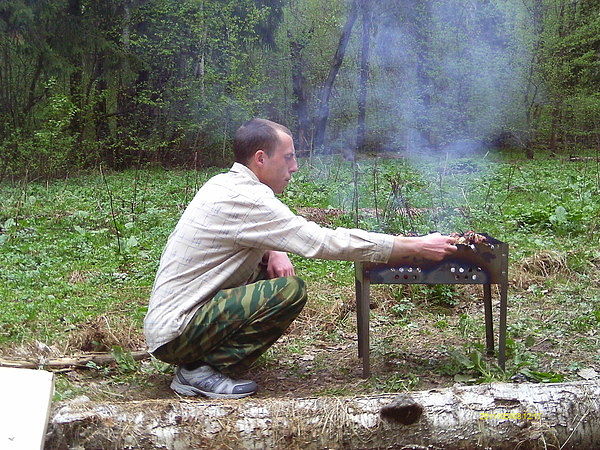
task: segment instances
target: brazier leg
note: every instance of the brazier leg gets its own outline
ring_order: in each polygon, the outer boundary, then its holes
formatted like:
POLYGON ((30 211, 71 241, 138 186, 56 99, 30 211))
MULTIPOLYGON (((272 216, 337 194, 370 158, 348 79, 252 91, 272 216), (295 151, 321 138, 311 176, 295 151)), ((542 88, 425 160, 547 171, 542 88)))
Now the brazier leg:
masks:
POLYGON ((484 297, 483 295, 485 316, 486 338, 486 349, 488 355, 494 355, 494 343, 493 320, 492 312, 491 291, 491 284, 483 284, 483 289, 484 297))
POLYGON ((358 348, 358 357, 361 358, 362 356, 362 348, 361 344, 363 336, 362 321, 363 310, 362 309, 362 275, 359 279, 359 273, 356 274, 355 283, 356 309, 357 319, 358 348))
POLYGON ((508 286, 507 282, 503 282, 505 283, 500 284, 500 309, 499 332, 499 344, 498 363, 501 368, 505 369, 506 336, 507 318, 507 300, 508 286))
POLYGON ((358 356, 362 358, 363 368, 363 378, 368 378, 371 374, 371 370, 369 358, 369 317, 370 311, 369 306, 370 286, 369 279, 363 273, 361 279, 356 284, 357 293, 356 300, 356 307, 358 331, 358 356))

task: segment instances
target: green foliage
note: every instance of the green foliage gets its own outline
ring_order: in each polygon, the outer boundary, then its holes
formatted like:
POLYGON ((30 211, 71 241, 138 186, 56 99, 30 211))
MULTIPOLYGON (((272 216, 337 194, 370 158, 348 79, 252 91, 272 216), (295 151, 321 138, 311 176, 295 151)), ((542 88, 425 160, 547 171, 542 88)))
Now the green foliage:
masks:
POLYGON ((324 181, 315 180, 307 173, 304 171, 294 176, 283 194, 285 199, 293 200, 297 206, 304 206, 324 208, 331 207, 331 200, 334 190, 334 186, 324 181))
POLYGON ((570 235, 584 233, 590 222, 597 218, 600 211, 600 205, 593 199, 598 188, 591 166, 584 166, 584 173, 577 173, 577 165, 570 170, 542 169, 535 175, 531 173, 522 172, 523 181, 519 185, 520 194, 507 193, 507 195, 519 197, 523 200, 519 203, 515 202, 505 210, 506 215, 518 226, 534 230, 541 230, 548 229, 560 235, 570 235), (548 179, 552 179, 555 183, 547 183, 548 179))
POLYGON ((535 363, 535 358, 512 339, 507 339, 507 353, 508 357, 506 370, 502 370, 495 361, 486 356, 484 347, 480 344, 467 344, 464 349, 453 349, 448 351, 450 362, 443 366, 441 370, 446 374, 454 376, 455 381, 467 383, 486 383, 498 381, 507 381, 511 379, 521 381, 548 382, 562 382, 565 378, 563 374, 536 370, 530 367, 535 363))
POLYGON ((112 350, 112 355, 114 356, 117 366, 117 370, 122 374, 134 373, 138 371, 140 367, 140 365, 132 356, 130 352, 125 350, 119 346, 115 346, 112 350))
POLYGON ((454 307, 458 305, 459 301, 458 296, 455 289, 453 285, 434 285, 430 287, 430 291, 428 297, 432 302, 441 306, 454 307))
POLYGON ((231 131, 243 120, 258 113, 259 107, 273 100, 271 92, 260 88, 268 82, 268 68, 255 50, 263 43, 272 43, 274 30, 281 18, 282 1, 242 1, 210 2, 159 0, 144 2, 105 2, 45 0, 38 2, 7 1, 0 6, 0 39, 2 50, 0 71, 0 180, 7 176, 55 176, 103 162, 113 167, 131 166, 142 159, 182 162, 189 161, 188 149, 203 154, 195 159, 197 164, 221 163, 228 159, 231 131))
POLYGON ((531 370, 527 368, 522 368, 518 373, 522 375, 527 379, 531 381, 546 383, 556 383, 565 381, 565 376, 562 374, 554 372, 547 372, 531 370))
POLYGON ((407 299, 402 298, 398 299, 396 304, 392 305, 391 310, 390 310, 393 315, 399 318, 404 318, 412 311, 414 307, 412 303, 407 299))
POLYGON ((54 390, 53 399, 52 397, 53 402, 57 402, 66 400, 74 398, 89 393, 86 389, 79 387, 75 386, 69 381, 67 377, 61 376, 57 376, 55 379, 54 390))
POLYGON ((50 80, 44 88, 55 92, 48 96, 47 100, 39 105, 35 119, 40 121, 39 127, 32 133, 22 129, 14 129, 0 146, 3 155, 0 159, 0 165, 5 164, 4 169, 9 173, 25 175, 29 173, 37 174, 42 172, 49 176, 53 176, 62 173, 74 148, 75 139, 69 131, 68 127, 77 110, 67 95, 56 91, 56 80, 50 80))
POLYGON ((20 340, 31 333, 39 333, 39 338, 44 340, 69 331, 75 326, 122 304, 122 312, 141 322, 161 249, 180 215, 182 206, 190 200, 195 191, 194 183, 200 184, 208 174, 196 179, 172 173, 145 172, 141 175, 133 171, 122 175, 107 175, 108 182, 114 193, 115 221, 112 217, 108 193, 100 175, 47 184, 30 184, 23 188, 2 186, 2 207, 0 217, 2 225, 0 258, 3 269, 0 278, 0 293, 6 301, 1 304, 3 321, 0 327, 0 342, 20 340), (117 241, 117 229, 123 245, 120 250, 117 241))
POLYGON ((401 392, 413 390, 419 386, 420 378, 413 374, 405 375, 399 374, 395 374, 388 377, 371 377, 370 383, 378 392, 401 392))
MULTIPOLYGON (((341 29, 350 9, 345 1, 306 0, 287 2, 281 0, 241 1, 152 0, 142 2, 45 0, 34 2, 5 0, 0 8, 0 179, 62 176, 102 164, 115 168, 133 167, 143 161, 200 166, 225 165, 230 161, 232 133, 242 121, 257 115, 273 118, 296 128, 301 118, 299 103, 304 105, 304 128, 298 148, 310 150, 321 92, 336 53, 341 29), (299 77, 301 86, 292 85, 293 76, 299 77)), ((468 154, 487 143, 505 140, 521 147, 533 143, 576 154, 598 145, 600 111, 598 49, 600 24, 598 2, 567 2, 563 0, 478 2, 467 7, 464 2, 435 0, 406 9, 402 3, 368 2, 372 24, 366 37, 371 48, 366 111, 367 148, 374 152, 415 150, 468 154)), ((358 75, 362 40, 358 20, 355 26, 330 99, 327 152, 352 154, 356 139, 358 75)), ((404 181, 390 197, 390 210, 402 208, 412 186, 404 181)), ((565 209, 568 217, 547 225, 571 234, 571 208, 557 203, 565 209)), ((426 223, 401 223, 399 219, 389 225, 397 229, 421 229, 426 223)), ((434 218, 435 225, 446 226, 445 216, 434 218)), ((379 173, 383 184, 388 173, 379 173)), ((344 187, 346 200, 353 197, 344 187)))
POLYGON ((551 148, 555 150, 559 147, 572 153, 577 152, 577 146, 594 146, 598 136, 598 119, 600 112, 600 105, 598 101, 598 87, 600 83, 600 73, 596 56, 600 33, 600 6, 595 2, 586 2, 578 4, 552 0, 545 3, 549 6, 545 10, 539 37, 539 78, 544 80, 549 97, 536 106, 539 120, 536 125, 541 136, 548 141, 551 148))
POLYGON ((411 285, 407 292, 401 288, 393 289, 392 293, 397 303, 391 307, 391 312, 396 316, 401 318, 409 314, 413 309, 415 304, 424 304, 433 307, 439 307, 443 310, 457 306, 459 302, 458 295, 453 285, 411 285))
POLYGON ((448 351, 451 362, 442 368, 443 372, 454 377, 455 380, 461 382, 488 382, 501 380, 506 382, 507 376, 496 364, 485 359, 480 348, 475 348, 465 353, 459 349, 448 351))

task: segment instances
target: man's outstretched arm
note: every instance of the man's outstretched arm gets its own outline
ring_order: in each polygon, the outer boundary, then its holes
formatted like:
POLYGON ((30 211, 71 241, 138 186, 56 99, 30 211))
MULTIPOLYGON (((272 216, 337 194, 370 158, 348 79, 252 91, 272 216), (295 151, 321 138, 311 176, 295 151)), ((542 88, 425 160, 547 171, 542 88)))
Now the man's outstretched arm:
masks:
POLYGON ((453 244, 457 243, 455 238, 438 233, 433 233, 428 235, 415 237, 395 236, 394 244, 388 264, 397 264, 406 261, 406 258, 414 256, 435 261, 440 261, 445 257, 455 252, 458 248, 453 244))

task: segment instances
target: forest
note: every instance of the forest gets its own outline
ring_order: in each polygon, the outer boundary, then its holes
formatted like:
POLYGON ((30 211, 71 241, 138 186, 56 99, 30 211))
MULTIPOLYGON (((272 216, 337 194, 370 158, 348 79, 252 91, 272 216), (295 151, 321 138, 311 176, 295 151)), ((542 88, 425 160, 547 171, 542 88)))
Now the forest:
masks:
POLYGON ((230 136, 240 123, 257 115, 287 124, 294 132, 298 154, 363 154, 421 152, 472 154, 483 148, 517 148, 532 158, 538 149, 571 154, 600 145, 600 2, 596 0, 500 0, 395 2, 358 0, 180 0, 4 0, 0 5, 0 181, 11 177, 49 178, 101 165, 119 170, 146 162, 193 167, 224 166, 230 161, 230 136))
POLYGON ((47 448, 422 448, 592 448, 600 439, 598 396, 600 371, 600 0, 94 0, 0 0, 0 368, 41 369, 53 372, 55 386, 46 442, 47 448), (309 302, 283 336, 242 376, 257 381, 260 390, 247 402, 184 401, 169 388, 174 368, 148 354, 142 326, 163 248, 187 205, 205 182, 232 165, 232 136, 240 124, 253 117, 266 117, 291 128, 299 167, 279 199, 295 213, 328 228, 356 228, 392 234, 460 233, 474 230, 501 241, 503 283, 375 284, 364 306, 358 306, 354 263, 290 256, 297 275, 307 283, 309 302), (371 377, 362 370, 357 333, 361 326, 372 333, 365 353, 370 357, 371 377), (392 421, 399 410, 416 405, 423 415, 410 425, 392 421), (360 309, 371 321, 360 325, 360 309))

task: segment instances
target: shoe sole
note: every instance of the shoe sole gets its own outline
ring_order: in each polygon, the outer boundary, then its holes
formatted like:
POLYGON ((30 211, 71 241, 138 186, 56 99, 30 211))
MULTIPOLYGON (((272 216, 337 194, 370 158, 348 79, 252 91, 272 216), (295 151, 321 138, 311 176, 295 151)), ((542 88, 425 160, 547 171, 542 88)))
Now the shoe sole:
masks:
POLYGON ((222 394, 211 392, 203 391, 193 386, 183 384, 174 379, 171 383, 170 388, 177 393, 181 395, 188 396, 193 396, 202 395, 209 398, 218 399, 238 399, 253 395, 256 391, 249 392, 245 393, 233 394, 222 394))

